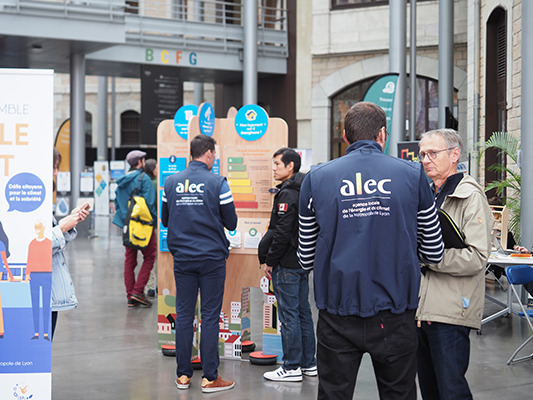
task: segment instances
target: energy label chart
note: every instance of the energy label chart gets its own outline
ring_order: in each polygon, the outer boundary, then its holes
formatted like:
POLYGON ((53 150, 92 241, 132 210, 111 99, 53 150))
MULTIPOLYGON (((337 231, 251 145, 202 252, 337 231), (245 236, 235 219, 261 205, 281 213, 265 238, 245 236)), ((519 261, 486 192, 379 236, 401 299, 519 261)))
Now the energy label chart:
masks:
POLYGON ((271 205, 271 197, 270 190, 272 186, 272 172, 271 149, 243 147, 232 147, 224 148, 225 154, 234 153, 230 156, 226 157, 226 170, 224 174, 227 178, 234 200, 236 209, 246 209, 256 211, 270 211, 271 205))

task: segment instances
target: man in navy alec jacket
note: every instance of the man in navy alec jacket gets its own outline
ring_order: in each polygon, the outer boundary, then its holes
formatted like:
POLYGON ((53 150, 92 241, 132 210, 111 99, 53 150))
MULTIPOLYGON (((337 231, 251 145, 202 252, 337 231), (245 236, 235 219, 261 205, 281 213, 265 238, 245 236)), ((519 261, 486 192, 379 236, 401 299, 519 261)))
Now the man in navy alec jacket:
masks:
POLYGON ((355 104, 346 114, 344 138, 349 145, 346 155, 311 169, 301 186, 299 209, 299 260, 304 269, 314 269, 315 300, 319 313, 317 332, 317 361, 319 380, 318 399, 352 399, 358 370, 363 354, 367 352, 371 355, 381 400, 416 399, 416 361, 417 335, 414 317, 417 306, 420 277, 419 261, 441 260, 444 248, 434 202, 427 180, 419 164, 385 155, 382 151, 387 139, 385 112, 373 103, 361 102, 355 104))
POLYGON ((179 389, 188 389, 193 371, 190 358, 192 349, 193 333, 193 322, 198 290, 201 296, 201 331, 200 350, 204 375, 201 386, 203 392, 214 392, 234 388, 234 382, 222 379, 218 374, 219 358, 218 349, 219 327, 219 319, 223 298, 226 270, 226 259, 229 254, 229 242, 225 235, 224 228, 235 231, 237 224, 237 217, 231 191, 225 178, 210 172, 215 160, 215 139, 205 135, 198 135, 191 140, 190 149, 192 160, 185 170, 168 177, 165 181, 161 213, 162 224, 168 228, 167 244, 174 261, 174 272, 176 287, 176 343, 177 375, 176 384, 179 389))

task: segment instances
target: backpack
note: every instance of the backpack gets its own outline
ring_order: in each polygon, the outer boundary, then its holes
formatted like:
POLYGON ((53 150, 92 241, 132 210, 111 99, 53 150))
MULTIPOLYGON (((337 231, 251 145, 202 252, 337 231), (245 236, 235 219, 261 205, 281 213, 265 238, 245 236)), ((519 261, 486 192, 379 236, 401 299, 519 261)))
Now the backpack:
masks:
POLYGON ((128 203, 128 208, 123 229, 123 245, 134 249, 141 250, 146 248, 150 241, 154 227, 154 221, 144 198, 137 194, 138 188, 144 174, 144 171, 140 176, 137 186, 130 195, 128 203))

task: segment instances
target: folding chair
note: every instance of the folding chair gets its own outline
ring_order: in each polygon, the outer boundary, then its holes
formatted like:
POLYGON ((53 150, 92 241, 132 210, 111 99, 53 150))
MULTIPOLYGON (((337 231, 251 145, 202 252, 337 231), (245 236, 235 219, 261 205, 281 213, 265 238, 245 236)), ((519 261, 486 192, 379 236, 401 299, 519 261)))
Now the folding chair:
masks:
POLYGON ((520 357, 515 359, 517 353, 525 347, 533 338, 533 325, 531 320, 533 317, 533 310, 526 310, 516 289, 515 285, 522 285, 533 281, 533 267, 528 265, 518 265, 514 266, 510 266, 505 269, 506 273, 507 279, 522 311, 517 314, 520 316, 525 317, 527 321, 532 333, 514 352, 507 362, 507 365, 529 359, 533 359, 533 353, 527 356, 520 357))

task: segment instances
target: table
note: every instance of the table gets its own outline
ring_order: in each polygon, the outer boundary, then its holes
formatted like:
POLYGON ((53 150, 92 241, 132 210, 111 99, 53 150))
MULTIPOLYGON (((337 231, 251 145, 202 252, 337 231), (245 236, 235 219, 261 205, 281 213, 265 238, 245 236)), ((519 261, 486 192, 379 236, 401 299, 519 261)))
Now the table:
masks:
MULTIPOLYGON (((527 257, 512 257, 509 255, 496 252, 492 252, 487 262, 487 269, 489 265, 497 265, 504 268, 511 265, 529 265, 533 266, 533 256, 527 257)), ((503 303, 488 294, 484 294, 486 299, 502 307, 503 309, 482 319, 481 325, 491 321, 499 317, 513 313, 512 304, 512 290, 507 290, 507 304, 503 303)))

